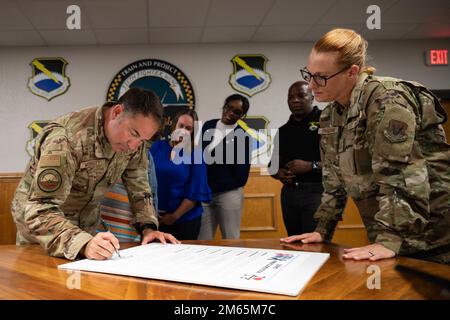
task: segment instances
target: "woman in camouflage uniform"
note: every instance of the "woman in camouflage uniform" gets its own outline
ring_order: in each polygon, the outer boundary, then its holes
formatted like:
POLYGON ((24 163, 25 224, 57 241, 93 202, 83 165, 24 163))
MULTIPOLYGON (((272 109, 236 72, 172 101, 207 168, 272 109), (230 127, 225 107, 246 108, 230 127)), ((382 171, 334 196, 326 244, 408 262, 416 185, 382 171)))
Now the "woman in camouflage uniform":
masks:
POLYGON ((403 255, 450 264, 450 146, 446 141, 442 125, 447 119, 445 111, 431 92, 418 83, 392 78, 373 76, 374 68, 365 66, 367 41, 354 31, 346 29, 335 29, 324 35, 314 46, 309 57, 308 65, 300 71, 314 93, 316 101, 331 102, 322 113, 320 120, 321 147, 324 191, 321 205, 315 214, 318 224, 315 232, 280 239, 284 242, 301 241, 305 243, 331 241, 337 223, 341 220, 347 197, 352 197, 358 208, 367 230, 370 245, 346 250, 343 257, 356 260, 369 259, 373 261, 403 255))

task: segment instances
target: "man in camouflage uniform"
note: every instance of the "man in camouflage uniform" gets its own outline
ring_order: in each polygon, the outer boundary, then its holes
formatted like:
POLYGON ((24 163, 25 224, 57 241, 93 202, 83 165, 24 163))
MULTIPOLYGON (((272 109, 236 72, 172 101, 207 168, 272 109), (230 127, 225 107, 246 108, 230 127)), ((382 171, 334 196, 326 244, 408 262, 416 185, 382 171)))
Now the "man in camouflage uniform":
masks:
POLYGON ((369 241, 376 243, 365 247, 346 250, 345 258, 378 260, 399 254, 442 263, 450 263, 450 145, 446 143, 445 134, 441 124, 447 120, 447 115, 437 99, 425 88, 419 84, 392 78, 376 77, 361 73, 351 94, 349 106, 343 107, 337 102, 332 103, 322 112, 320 120, 321 148, 323 167, 323 180, 325 191, 322 198, 322 203, 315 215, 318 222, 315 232, 320 234, 319 240, 308 234, 295 237, 305 243, 323 240, 331 240, 338 221, 342 220, 342 215, 348 195, 354 199, 367 230, 369 241), (391 254, 375 256, 376 245, 382 245, 391 254))
POLYGON ((100 220, 99 204, 101 199, 110 187, 121 178, 127 189, 130 203, 134 215, 134 225, 142 237, 142 244, 155 240, 177 242, 173 236, 157 231, 158 222, 152 202, 147 173, 147 161, 145 141, 151 138, 158 129, 162 121, 162 108, 158 98, 153 92, 140 89, 130 89, 115 103, 110 103, 98 108, 89 108, 67 114, 49 123, 35 141, 34 154, 16 191, 12 205, 12 214, 17 226, 17 244, 40 243, 50 255, 72 259, 83 256, 94 259, 105 259, 110 257, 119 246, 117 239, 109 232, 94 234, 100 220))

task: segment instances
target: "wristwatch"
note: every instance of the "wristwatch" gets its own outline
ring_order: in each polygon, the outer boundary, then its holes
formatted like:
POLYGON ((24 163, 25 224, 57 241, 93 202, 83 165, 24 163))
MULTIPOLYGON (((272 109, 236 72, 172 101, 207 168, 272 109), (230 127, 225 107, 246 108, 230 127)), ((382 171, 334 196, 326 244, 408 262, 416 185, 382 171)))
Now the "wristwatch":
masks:
POLYGON ((155 231, 158 230, 157 226, 153 223, 143 223, 145 224, 139 223, 135 223, 134 226, 138 234, 142 236, 145 229, 151 229, 155 231))
POLYGON ((318 161, 312 161, 312 172, 316 172, 320 171, 320 167, 319 166, 318 161))

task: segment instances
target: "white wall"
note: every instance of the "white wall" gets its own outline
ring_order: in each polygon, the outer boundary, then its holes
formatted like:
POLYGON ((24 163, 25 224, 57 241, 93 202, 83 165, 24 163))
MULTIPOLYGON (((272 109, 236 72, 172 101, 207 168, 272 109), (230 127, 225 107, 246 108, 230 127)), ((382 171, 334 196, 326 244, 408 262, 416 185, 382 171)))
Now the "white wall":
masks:
MULTIPOLYGON (((250 115, 264 115, 271 121, 270 128, 277 128, 287 120, 289 113, 286 102, 287 90, 290 84, 300 79, 299 69, 304 66, 312 44, 308 43, 273 43, 271 44, 223 44, 189 45, 126 46, 44 47, 0 48, 0 172, 22 172, 28 160, 25 146, 30 137, 28 126, 33 120, 46 120, 85 106, 100 105, 105 101, 107 87, 114 76, 121 68, 134 61, 148 58, 165 60, 177 66, 188 76, 194 88, 196 99, 196 109, 202 121, 218 116, 225 97, 234 92, 227 81, 232 70, 231 58, 236 54, 262 53, 269 59, 267 67, 272 79, 271 85, 264 91, 250 98, 250 115), (70 78, 71 86, 65 94, 48 101, 31 93, 27 87, 28 78, 32 76, 30 63, 35 57, 60 56, 67 60, 66 74, 70 78)), ((419 41, 371 42, 369 52, 380 75, 388 75, 421 82, 433 89, 450 89, 450 67, 424 67, 424 50, 431 48, 450 48, 450 40, 442 41, 419 41)))

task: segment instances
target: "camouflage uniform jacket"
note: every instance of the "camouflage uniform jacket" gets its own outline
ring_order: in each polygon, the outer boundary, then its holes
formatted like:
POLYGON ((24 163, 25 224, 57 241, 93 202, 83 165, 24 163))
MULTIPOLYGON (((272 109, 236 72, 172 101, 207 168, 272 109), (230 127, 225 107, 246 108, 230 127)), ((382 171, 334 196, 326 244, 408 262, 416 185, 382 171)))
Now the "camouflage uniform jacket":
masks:
POLYGON ((147 172, 148 163, 145 145, 141 145, 136 152, 117 153, 113 151, 104 134, 103 119, 103 107, 85 109, 65 115, 49 123, 35 140, 34 155, 28 164, 25 174, 18 186, 12 204, 12 213, 18 229, 17 244, 40 243, 51 256, 62 256, 68 259, 75 259, 85 244, 92 239, 100 219, 100 201, 107 191, 112 186, 121 178, 127 189, 131 207, 135 217, 133 222, 158 224, 151 198, 147 172))
POLYGON ((367 230, 369 241, 381 244, 399 254, 407 255, 430 250, 450 244, 450 145, 446 143, 445 134, 441 125, 447 118, 444 110, 431 93, 419 84, 392 78, 369 76, 363 72, 359 78, 352 92, 349 107, 343 108, 336 102, 332 103, 323 111, 320 119, 321 151, 323 166, 323 182, 325 191, 322 198, 322 202, 315 215, 318 220, 317 231, 327 240, 331 240, 336 224, 341 219, 348 195, 354 199, 367 230), (421 90, 421 95, 414 94, 414 90, 421 90))

